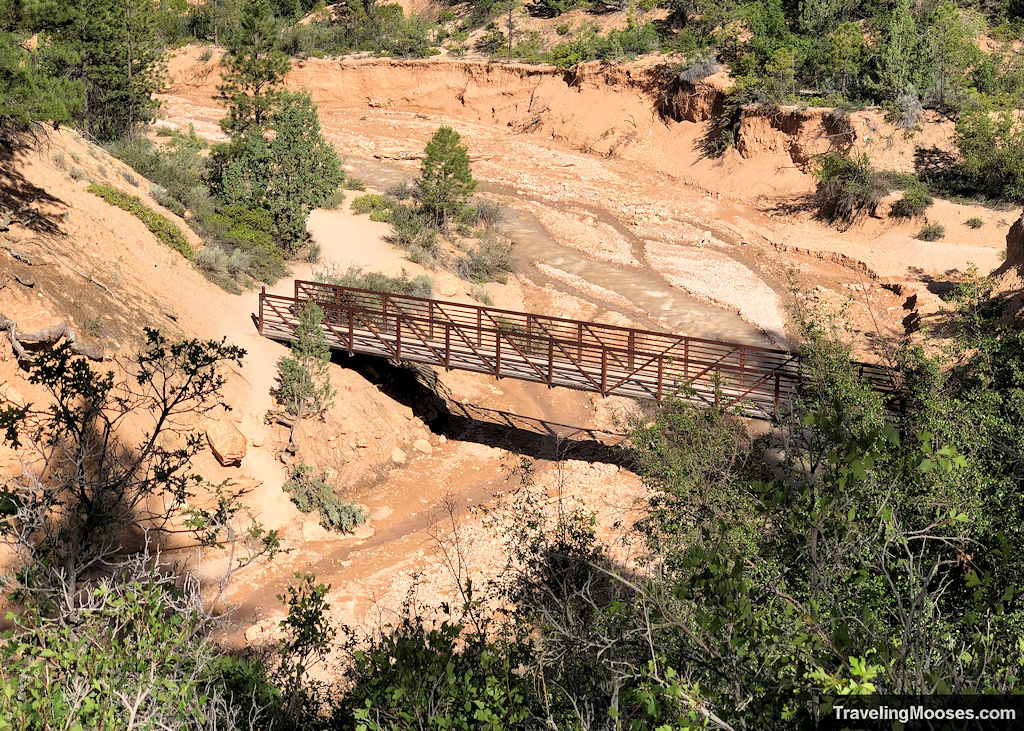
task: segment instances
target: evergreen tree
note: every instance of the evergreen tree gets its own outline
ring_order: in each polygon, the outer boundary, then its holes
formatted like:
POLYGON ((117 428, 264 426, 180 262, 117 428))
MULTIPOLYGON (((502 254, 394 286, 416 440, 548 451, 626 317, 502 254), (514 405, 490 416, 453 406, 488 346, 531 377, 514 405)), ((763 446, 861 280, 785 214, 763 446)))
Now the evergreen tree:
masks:
POLYGON ((220 98, 228 105, 228 114, 220 123, 225 132, 233 135, 245 132, 252 126, 260 127, 266 125, 281 97, 283 77, 290 68, 290 60, 278 47, 279 30, 269 0, 245 0, 238 26, 230 36, 222 63, 224 69, 222 75, 223 82, 218 88, 220 98))
POLYGON ((152 122, 159 104, 151 95, 160 88, 162 55, 157 36, 156 6, 149 0, 31 0, 26 6, 26 14, 39 33, 39 57, 50 77, 80 82, 84 89, 84 101, 79 120, 85 132, 101 140, 111 140, 132 134, 137 125, 152 122))
POLYGON ((61 123, 69 122, 80 111, 82 90, 80 84, 64 79, 51 77, 39 68, 32 56, 21 45, 22 35, 0 29, 0 147, 11 146, 21 132, 29 130, 34 123, 46 122, 61 123))
POLYGON ((932 81, 932 95, 940 105, 947 106, 961 97, 966 86, 968 71, 982 60, 982 53, 974 41, 979 29, 951 0, 944 0, 937 6, 928 34, 928 58, 932 81))
POLYGON ((324 316, 323 310, 314 301, 309 300, 297 312, 297 323, 290 355, 281 358, 278 364, 278 386, 272 394, 293 419, 288 448, 294 453, 297 449, 295 434, 301 419, 312 416, 321 417, 331 408, 336 393, 330 382, 329 368, 331 353, 321 324, 324 316))
POLYGON ((425 149, 421 175, 418 182, 422 212, 433 218, 437 225, 443 225, 453 218, 460 218, 465 214, 467 197, 477 188, 470 167, 467 147, 461 144, 461 136, 449 126, 439 128, 425 149))
POLYGON ((316 108, 308 93, 283 93, 278 100, 279 106, 269 125, 270 142, 255 125, 246 131, 236 134, 228 147, 217 152, 214 159, 221 163, 219 194, 226 202, 265 210, 271 215, 280 246, 294 252, 305 238, 308 215, 313 208, 323 205, 343 181, 343 172, 334 148, 323 136, 316 108))
POLYGON ((901 93, 911 85, 920 89, 920 80, 919 67, 917 62, 919 54, 918 48, 919 38, 917 24, 912 12, 909 0, 897 0, 890 14, 884 30, 884 36, 879 60, 880 66, 879 78, 882 94, 893 97, 901 93))

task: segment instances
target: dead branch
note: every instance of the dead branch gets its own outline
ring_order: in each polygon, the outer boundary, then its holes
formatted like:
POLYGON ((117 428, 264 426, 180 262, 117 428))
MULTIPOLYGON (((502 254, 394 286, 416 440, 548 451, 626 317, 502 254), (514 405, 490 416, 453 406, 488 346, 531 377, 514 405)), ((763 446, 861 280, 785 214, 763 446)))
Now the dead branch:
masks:
POLYGON ((17 323, 0 313, 0 331, 6 331, 10 339, 13 351, 20 362, 31 360, 31 356, 22 343, 54 345, 62 339, 66 341, 73 352, 94 361, 102 361, 104 356, 102 351, 79 342, 78 337, 69 323, 67 322, 36 332, 18 332, 17 323))

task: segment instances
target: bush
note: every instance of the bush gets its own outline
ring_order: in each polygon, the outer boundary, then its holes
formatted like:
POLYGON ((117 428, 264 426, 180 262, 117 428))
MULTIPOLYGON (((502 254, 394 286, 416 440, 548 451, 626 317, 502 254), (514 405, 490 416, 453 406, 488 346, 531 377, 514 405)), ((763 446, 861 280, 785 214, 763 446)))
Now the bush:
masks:
POLYGON ((355 198, 350 205, 351 210, 360 214, 366 214, 386 209, 390 206, 385 196, 377 194, 366 194, 355 198))
POLYGON ((700 81, 720 71, 722 67, 717 58, 712 52, 707 54, 699 54, 690 59, 687 63, 678 73, 678 77, 681 81, 692 82, 700 81))
POLYGON ((496 227, 502 221, 502 211, 499 205, 490 201, 480 201, 477 206, 473 209, 469 219, 473 225, 479 225, 489 229, 496 227))
POLYGON ((456 264, 456 271, 460 277, 477 284, 482 284, 493 281, 505 281, 504 275, 513 271, 512 244, 507 240, 494 237, 486 237, 468 251, 456 264))
POLYGON ((252 268, 252 262, 248 253, 241 249, 230 250, 218 244, 212 244, 198 251, 194 258, 194 262, 201 272, 210 280, 232 293, 238 293, 239 289, 236 283, 238 279, 249 273, 252 268))
POLYGON ((309 513, 315 510, 319 513, 320 523, 326 528, 343 532, 351 532, 356 526, 365 522, 368 516, 367 512, 355 503, 340 498, 326 477, 326 473, 313 474, 313 468, 301 461, 297 466, 292 469, 290 479, 283 485, 283 489, 289 494, 292 501, 301 512, 309 513))
POLYGON ((983 220, 978 217, 973 217, 968 219, 965 223, 969 228, 974 229, 980 229, 983 225, 983 220))
POLYGON ((881 199, 889 191, 882 175, 871 169, 866 153, 854 159, 847 151, 824 154, 819 161, 819 166, 814 174, 818 181, 815 197, 819 217, 831 223, 840 223, 842 229, 849 228, 862 211, 873 213, 881 199))
POLYGON ((993 111, 986 105, 962 114, 956 124, 956 142, 963 161, 958 176, 969 183, 970 187, 984 192, 995 199, 1017 201, 1024 200, 1024 124, 1018 118, 1014 109, 993 111))
POLYGON ((436 265, 438 228, 419 214, 412 206, 405 204, 394 204, 390 210, 389 220, 392 225, 392 232, 386 238, 387 242, 409 251, 409 260, 428 266, 436 265))
POLYGON ((901 199, 892 205, 891 216, 898 218, 914 218, 923 215, 926 209, 935 202, 924 186, 919 184, 906 190, 901 199))
POLYGON ((360 179, 346 176, 343 186, 346 190, 363 191, 367 188, 365 182, 360 179))
POLYGON ((89 184, 88 190, 106 201, 132 214, 141 220, 160 242, 182 254, 185 258, 191 260, 194 255, 193 249, 179 228, 172 223, 168 219, 145 206, 138 197, 124 193, 107 184, 89 184))
POLYGON ((332 265, 314 272, 313 276, 315 281, 334 285, 422 297, 430 297, 433 291, 433 282, 428 276, 422 275, 412 278, 403 270, 398 277, 390 277, 377 272, 366 272, 362 267, 350 267, 343 271, 332 265))
POLYGON ((942 239, 945 235, 945 229, 941 224, 931 223, 926 223, 921 229, 917 235, 916 238, 923 241, 936 241, 942 239))
POLYGON ((223 248, 229 251, 240 250, 245 253, 248 266, 246 273, 259 281, 270 283, 275 282, 288 272, 282 252, 274 243, 272 232, 274 223, 268 211, 238 206, 227 206, 219 213, 208 216, 204 223, 204 232, 223 248))

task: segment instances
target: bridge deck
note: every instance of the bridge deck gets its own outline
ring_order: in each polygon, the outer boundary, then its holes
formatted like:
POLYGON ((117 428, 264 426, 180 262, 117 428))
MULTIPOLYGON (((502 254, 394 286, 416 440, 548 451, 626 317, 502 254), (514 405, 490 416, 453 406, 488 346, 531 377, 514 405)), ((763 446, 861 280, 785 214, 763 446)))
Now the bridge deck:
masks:
MULTIPOLYGON (((296 280, 292 297, 260 293, 259 332, 268 337, 288 342, 294 337, 297 307, 307 300, 314 300, 324 311, 323 327, 331 348, 453 369, 458 369, 611 395, 660 400, 674 393, 694 402, 740 407, 749 416, 764 418, 791 404, 801 379, 798 357, 785 351, 459 303, 296 280)), ((860 364, 861 371, 882 392, 893 390, 888 372, 879 366, 860 364)))

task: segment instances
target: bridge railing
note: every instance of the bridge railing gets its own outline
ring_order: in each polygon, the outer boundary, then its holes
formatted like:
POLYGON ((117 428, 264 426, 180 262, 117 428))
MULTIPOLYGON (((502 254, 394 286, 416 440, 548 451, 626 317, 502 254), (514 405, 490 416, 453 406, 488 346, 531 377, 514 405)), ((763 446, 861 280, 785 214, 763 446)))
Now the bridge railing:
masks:
MULTIPOLYGON (((696 402, 741 407, 754 417, 776 413, 794 400, 801 378, 800 362, 794 354, 781 350, 635 329, 482 306, 297 280, 292 298, 261 293, 259 330, 268 336, 289 339, 295 324, 295 307, 307 300, 314 300, 324 311, 323 325, 333 347, 451 368, 463 369, 602 393, 660 400, 673 393, 696 402)), ((893 390, 891 379, 885 368, 859 363, 862 374, 881 391, 893 390)))

